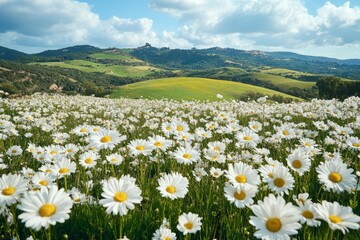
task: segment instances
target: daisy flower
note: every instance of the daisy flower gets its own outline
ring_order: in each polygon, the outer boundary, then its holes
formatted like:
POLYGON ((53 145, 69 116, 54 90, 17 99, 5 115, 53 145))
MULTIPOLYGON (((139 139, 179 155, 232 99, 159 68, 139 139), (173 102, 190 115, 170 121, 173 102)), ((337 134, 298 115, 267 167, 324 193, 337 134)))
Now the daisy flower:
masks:
POLYGON ((134 156, 141 155, 148 155, 152 152, 153 148, 153 147, 148 141, 140 139, 135 139, 137 140, 133 140, 128 144, 128 148, 130 149, 131 154, 136 155, 134 156))
POLYGON ((315 210, 315 206, 314 203, 308 201, 303 204, 301 203, 299 204, 299 208, 301 212, 301 217, 300 221, 303 225, 305 223, 309 226, 317 227, 320 226, 321 222, 317 220, 318 218, 318 214, 315 210))
POLYGON ((17 156, 21 155, 23 151, 20 146, 14 145, 15 146, 11 146, 6 152, 7 155, 12 156, 17 156))
POLYGON ((236 138, 241 146, 248 147, 252 147, 252 148, 256 147, 256 146, 260 139, 259 135, 257 134, 253 131, 249 129, 246 129, 241 132, 239 132, 236 134, 236 138))
POLYGON ((162 196, 163 197, 167 197, 171 199, 172 200, 179 198, 184 198, 188 191, 188 185, 189 183, 187 178, 176 172, 168 174, 164 174, 160 179, 159 177, 158 182, 159 186, 157 188, 162 196))
POLYGON ((283 166, 279 165, 275 167, 274 167, 272 171, 272 177, 267 179, 267 182, 270 189, 277 194, 283 195, 285 192, 285 194, 289 194, 288 190, 290 190, 295 186, 293 185, 295 181, 288 168, 287 168, 283 166))
POLYGON ((70 217, 69 214, 72 208, 73 202, 67 193, 65 193, 63 188, 59 190, 56 185, 50 187, 50 189, 46 188, 41 188, 41 190, 34 193, 30 193, 26 192, 20 203, 17 208, 24 212, 20 214, 19 217, 25 224, 26 227, 34 229, 38 232, 44 226, 46 230, 50 225, 55 225, 57 222, 62 223, 70 217))
POLYGON ((54 174, 50 173, 41 172, 37 172, 32 178, 31 180, 35 187, 40 187, 38 188, 46 187, 48 188, 52 186, 52 185, 56 185, 55 183, 56 177, 54 174))
POLYGON ((210 171, 210 175, 214 177, 214 178, 218 178, 224 174, 224 171, 223 170, 219 168, 211 167, 210 171))
POLYGON ((7 205, 9 206, 16 202, 25 191, 26 193, 28 180, 27 180, 22 176, 18 174, 11 174, 5 175, 5 174, 1 176, 0 183, 0 205, 7 205))
POLYGON ((54 166, 52 166, 52 168, 53 172, 57 174, 58 177, 61 178, 65 176, 72 174, 70 173, 75 173, 76 169, 76 163, 71 161, 70 160, 70 159, 64 157, 55 162, 54 166))
POLYGON ((347 168, 346 164, 339 160, 331 160, 323 162, 319 165, 316 169, 320 183, 325 184, 325 186, 328 191, 331 189, 337 193, 345 191, 351 192, 351 189, 354 189, 357 183, 357 180, 354 174, 352 174, 353 170, 352 168, 347 168))
POLYGON ((257 230, 254 235, 258 238, 271 240, 280 239, 290 239, 289 235, 294 235, 298 233, 297 230, 301 228, 301 224, 298 222, 301 216, 298 208, 292 205, 292 203, 286 203, 284 199, 280 196, 276 197, 272 194, 268 195, 270 196, 265 197, 263 201, 259 200, 257 205, 249 206, 255 215, 256 216, 250 216, 250 224, 254 226, 257 230))
POLYGON ((177 229, 185 235, 186 235, 189 233, 195 233, 200 230, 201 230, 201 227, 202 223, 201 222, 202 218, 197 215, 199 214, 195 214, 190 212, 188 213, 183 213, 183 214, 179 216, 178 222, 177 229))
POLYGON ((172 232, 170 228, 170 224, 167 220, 166 217, 163 221, 163 222, 159 229, 157 229, 153 235, 152 240, 176 240, 176 234, 172 232))
POLYGON ((349 137, 346 141, 346 143, 349 149, 354 150, 360 150, 360 139, 355 137, 349 137))
POLYGON ((353 229, 358 230, 360 227, 359 223, 360 221, 360 216, 354 214, 352 208, 348 206, 343 206, 336 202, 331 203, 324 200, 321 204, 316 204, 315 209, 318 214, 320 219, 328 223, 330 228, 333 230, 341 230, 345 234, 349 229, 353 229))
POLYGON ((258 188, 250 185, 242 185, 235 187, 230 184, 227 184, 224 188, 225 196, 230 203, 232 203, 238 208, 243 208, 249 206, 254 203, 253 199, 256 194, 258 190, 258 188))
POLYGON ((229 164, 228 169, 226 172, 226 176, 231 183, 235 186, 238 186, 242 184, 256 186, 261 183, 260 182, 260 178, 256 170, 255 170, 250 166, 244 163, 241 162, 233 164, 229 164))
POLYGON ((119 154, 111 154, 107 156, 106 155, 106 159, 110 164, 115 165, 120 165, 123 161, 123 157, 119 154))
POLYGON ((186 146, 184 147, 180 147, 174 152, 174 156, 178 163, 187 165, 198 161, 200 158, 200 154, 198 151, 194 149, 190 146, 186 146))
POLYGON ((99 203, 105 207, 106 207, 106 213, 115 215, 119 213, 121 217, 127 214, 129 209, 132 210, 136 207, 134 204, 138 204, 142 201, 141 192, 140 188, 132 181, 131 181, 123 177, 119 179, 114 178, 110 178, 109 180, 103 182, 103 191, 101 195, 104 199, 100 199, 99 203))
POLYGON ((97 158, 98 160, 99 156, 97 153, 93 152, 84 152, 86 153, 82 153, 79 157, 79 161, 80 165, 86 169, 90 168, 94 168, 95 167, 97 163, 97 158))
POLYGON ((159 149, 163 151, 164 151, 172 145, 172 141, 170 140, 165 139, 164 137, 158 135, 154 135, 156 136, 150 137, 148 139, 149 143, 152 144, 153 149, 159 149))
POLYGON ((103 129, 93 133, 90 136, 90 145, 91 145, 98 149, 112 149, 118 144, 126 139, 126 136, 120 136, 119 132, 115 130, 109 130, 103 129))
POLYGON ((301 176, 306 172, 310 170, 311 165, 311 161, 307 154, 300 148, 295 150, 287 157, 287 163, 290 168, 295 171, 301 176))

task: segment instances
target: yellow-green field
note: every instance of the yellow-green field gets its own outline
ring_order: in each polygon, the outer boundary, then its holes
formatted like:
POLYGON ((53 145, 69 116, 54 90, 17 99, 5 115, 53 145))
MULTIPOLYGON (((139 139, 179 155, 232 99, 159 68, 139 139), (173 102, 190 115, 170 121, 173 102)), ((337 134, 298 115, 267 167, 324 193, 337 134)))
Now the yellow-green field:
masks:
POLYGON ((92 58, 98 59, 102 59, 119 60, 131 63, 135 63, 144 62, 131 56, 125 54, 109 53, 96 53, 94 54, 88 55, 92 58))
POLYGON ((270 83, 280 87, 284 89, 289 89, 295 87, 303 89, 308 89, 314 86, 315 84, 315 82, 310 82, 300 81, 285 77, 262 72, 260 73, 254 73, 253 76, 262 81, 270 83))
POLYGON ((35 63, 37 64, 51 66, 55 66, 59 67, 75 69, 86 72, 97 72, 114 75, 122 77, 140 77, 145 76, 151 73, 151 70, 155 70, 157 69, 149 66, 136 66, 114 65, 110 65, 98 63, 82 60, 68 60, 70 61, 58 62, 49 62, 35 63))
POLYGON ((202 100, 216 100, 216 94, 220 94, 223 95, 224 99, 236 99, 243 94, 250 92, 256 92, 271 96, 276 94, 284 97, 295 98, 292 96, 275 91, 263 88, 241 83, 203 78, 177 77, 175 78, 165 78, 140 82, 119 87, 110 97, 115 98, 121 97, 138 98, 142 97, 150 99, 158 99, 165 98, 177 100, 189 100, 193 99, 202 100))

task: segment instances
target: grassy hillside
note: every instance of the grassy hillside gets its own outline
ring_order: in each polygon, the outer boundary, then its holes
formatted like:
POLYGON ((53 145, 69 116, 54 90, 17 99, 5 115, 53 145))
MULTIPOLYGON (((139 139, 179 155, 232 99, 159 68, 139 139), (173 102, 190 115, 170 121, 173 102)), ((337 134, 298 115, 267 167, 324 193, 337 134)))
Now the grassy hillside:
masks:
POLYGON ((57 62, 47 62, 35 63, 37 64, 49 66, 54 66, 66 68, 76 69, 85 72, 97 72, 102 73, 109 74, 122 77, 140 77, 145 76, 149 74, 153 71, 155 71, 158 69, 148 66, 136 66, 114 65, 97 63, 89 61, 83 60, 69 60, 71 61, 57 62))
POLYGON ((175 78, 165 78, 152 80, 126 85, 120 87, 109 96, 115 98, 121 97, 138 98, 142 97, 151 99, 170 98, 168 99, 181 100, 181 99, 188 100, 194 99, 203 100, 216 100, 216 94, 219 94, 223 95, 225 99, 238 99, 240 96, 249 92, 255 93, 259 93, 271 96, 274 95, 280 95, 284 97, 294 98, 292 96, 275 91, 267 89, 246 84, 220 80, 216 80, 204 78, 177 77, 175 78))
POLYGON ((122 54, 108 53, 104 52, 102 53, 97 53, 89 55, 89 57, 97 59, 102 59, 115 60, 119 60, 124 61, 129 63, 133 63, 144 62, 140 60, 128 55, 122 54))
POLYGON ((300 81, 285 77, 278 75, 271 74, 260 72, 262 73, 254 73, 253 76, 257 79, 266 82, 270 83, 283 89, 288 89, 296 87, 302 89, 307 89, 312 88, 315 84, 315 82, 308 82, 300 81))

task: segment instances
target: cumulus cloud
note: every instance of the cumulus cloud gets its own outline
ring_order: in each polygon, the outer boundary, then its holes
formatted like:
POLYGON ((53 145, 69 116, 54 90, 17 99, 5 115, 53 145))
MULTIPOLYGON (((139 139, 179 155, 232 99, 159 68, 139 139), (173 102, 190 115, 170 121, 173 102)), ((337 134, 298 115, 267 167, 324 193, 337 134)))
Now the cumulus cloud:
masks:
MULTIPOLYGON (((143 44, 148 40, 156 38, 156 34, 152 30, 153 21, 147 18, 131 19, 126 19, 115 16, 109 19, 100 19, 99 15, 93 12, 91 8, 87 3, 69 0, 14 0, 10 1, 0 0, 0 45, 14 46, 30 46, 34 49, 41 48, 56 48, 69 46, 77 44, 90 44, 102 47, 115 46, 128 46, 135 47, 143 44)), ((22 49, 27 47, 17 48, 22 49)))
POLYGON ((360 35, 360 6, 351 7, 350 2, 346 2, 342 5, 338 6, 328 2, 318 9, 315 15, 310 14, 304 4, 302 0, 212 0, 206 1, 200 0, 196 1, 184 0, 151 0, 150 4, 155 10, 173 15, 183 22, 184 26, 179 32, 179 37, 184 38, 198 46, 211 44, 226 45, 231 47, 254 48, 280 48, 286 49, 299 47, 333 45, 333 46, 355 44, 359 43, 360 35))

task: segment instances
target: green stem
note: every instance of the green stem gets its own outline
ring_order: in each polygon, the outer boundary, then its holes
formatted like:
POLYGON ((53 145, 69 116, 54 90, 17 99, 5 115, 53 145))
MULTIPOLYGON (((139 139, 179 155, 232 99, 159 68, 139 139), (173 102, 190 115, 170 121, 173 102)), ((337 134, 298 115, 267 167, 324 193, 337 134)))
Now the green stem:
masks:
POLYGON ((119 233, 119 239, 121 239, 123 235, 123 227, 124 221, 123 216, 120 216, 120 220, 119 233))
POLYGON ((329 240, 333 240, 333 231, 330 227, 328 231, 327 238, 329 240))
POLYGON ((67 187, 67 177, 65 174, 64 178, 65 190, 66 192, 68 188, 67 187))
POLYGON ((48 235, 47 240, 51 240, 51 225, 49 225, 48 231, 48 235))

